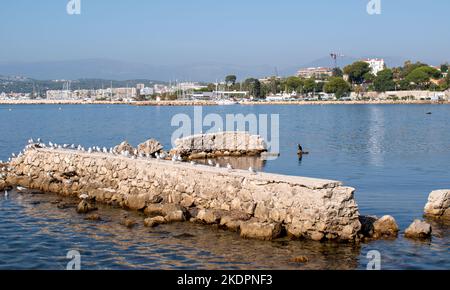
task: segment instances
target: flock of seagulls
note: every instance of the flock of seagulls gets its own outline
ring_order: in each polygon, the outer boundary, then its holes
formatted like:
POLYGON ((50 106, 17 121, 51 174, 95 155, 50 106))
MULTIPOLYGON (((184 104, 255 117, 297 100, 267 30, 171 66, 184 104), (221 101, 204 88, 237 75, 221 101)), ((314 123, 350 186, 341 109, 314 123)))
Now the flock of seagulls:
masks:
MULTIPOLYGON (((109 148, 97 146, 88 147, 87 149, 81 145, 69 144, 59 144, 51 142, 44 143, 41 138, 34 139, 32 138, 28 140, 28 144, 25 149, 17 154, 13 153, 9 159, 8 157, 8 163, 12 162, 13 160, 22 156, 26 151, 38 148, 57 149, 65 149, 86 152, 89 154, 98 153, 109 154, 126 157, 134 159, 141 158, 145 158, 150 159, 155 158, 158 160, 170 160, 175 163, 184 161, 181 155, 175 154, 171 156, 165 152, 156 153, 153 155, 140 152, 134 148, 133 152, 127 151, 117 152, 114 147, 109 148)), ((218 168, 222 168, 220 164, 208 158, 207 165, 218 168)), ((251 167, 247 170, 253 174, 257 174, 256 170, 251 167)), ((225 168, 232 171, 233 169, 232 165, 228 163, 225 168)), ((11 168, 2 168, 1 171, 11 171, 11 168)), ((198 164, 191 160, 190 164, 194 166, 198 164)), ((4 178, 6 176, 2 173, 0 173, 0 178, 4 178)), ((50 177, 52 177, 52 173, 50 172, 46 174, 50 177)), ((0 160, 0 164, 2 164, 3 160, 0 160)))

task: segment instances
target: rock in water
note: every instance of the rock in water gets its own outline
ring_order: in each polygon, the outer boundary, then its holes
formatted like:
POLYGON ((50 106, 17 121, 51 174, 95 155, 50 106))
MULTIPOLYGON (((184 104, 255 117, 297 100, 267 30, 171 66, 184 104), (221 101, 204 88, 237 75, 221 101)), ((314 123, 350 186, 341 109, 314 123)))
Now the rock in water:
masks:
POLYGON ((363 237, 371 238, 374 234, 374 223, 379 219, 375 216, 361 216, 360 215, 359 220, 361 224, 361 229, 360 233, 361 233, 363 237))
POLYGON ((127 218, 125 219, 120 223, 123 225, 127 227, 128 228, 133 228, 137 223, 133 220, 127 218))
POLYGON ((282 229, 281 225, 278 223, 270 223, 268 222, 264 223, 258 222, 251 221, 247 222, 242 222, 240 226, 240 236, 243 238, 265 240, 269 241, 277 238, 281 235, 282 229))
POLYGON ((150 139, 145 142, 138 145, 137 150, 138 154, 150 155, 154 156, 156 154, 154 153, 159 153, 163 149, 163 145, 158 141, 154 139, 150 139))
POLYGON ((430 193, 428 200, 428 202, 425 207, 424 211, 426 216, 439 219, 446 219, 450 220, 450 190, 438 190, 430 193))
POLYGON ((387 237, 396 237, 399 231, 399 228, 395 220, 392 216, 388 215, 386 215, 379 219, 374 222, 373 225, 374 238, 387 237))
POLYGON ((298 256, 293 258, 292 257, 291 262, 296 263, 308 263, 309 261, 309 259, 307 257, 303 256, 298 256))
POLYGON ((83 200, 78 204, 77 209, 77 213, 82 214, 88 213, 88 212, 92 211, 97 210, 97 208, 89 203, 88 201, 84 200, 83 200))
POLYGON ((127 141, 125 141, 120 144, 114 147, 113 151, 119 154, 122 154, 124 152, 129 152, 129 154, 133 154, 135 150, 127 141))
POLYGON ((165 224, 167 222, 165 218, 161 216, 156 216, 158 217, 148 218, 144 220, 144 225, 147 227, 155 227, 161 224, 165 224))
POLYGON ((415 239, 427 239, 431 237, 432 230, 431 225, 423 221, 417 220, 416 220, 406 229, 405 233, 405 237, 415 239))
POLYGON ((93 214, 88 216, 84 219, 86 220, 93 221, 101 221, 101 217, 97 214, 93 214))

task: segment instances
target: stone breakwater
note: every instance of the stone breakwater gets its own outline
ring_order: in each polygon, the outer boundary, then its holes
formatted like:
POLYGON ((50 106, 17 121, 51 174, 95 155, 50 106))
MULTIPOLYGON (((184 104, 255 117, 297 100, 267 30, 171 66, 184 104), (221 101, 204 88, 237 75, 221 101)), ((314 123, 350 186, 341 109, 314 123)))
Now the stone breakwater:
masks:
POLYGON ((247 132, 238 132, 231 131, 227 132, 223 132, 204 134, 200 134, 178 139, 175 142, 176 147, 171 150, 171 154, 179 155, 185 158, 192 159, 212 158, 226 156, 257 156, 267 151, 267 146, 263 138, 257 135, 252 135, 247 132))
POLYGON ((269 240, 286 235, 293 237, 317 240, 334 240, 351 241, 358 240, 361 226, 357 204, 354 199, 354 189, 335 181, 226 169, 188 163, 142 158, 130 158, 110 154, 81 152, 73 150, 45 149, 30 149, 9 164, 10 169, 6 178, 8 184, 19 185, 31 189, 71 196, 87 195, 90 201, 115 205, 135 210, 140 210, 151 217, 145 221, 150 227, 162 222, 187 221, 214 224, 226 229, 240 232, 242 237, 269 240))

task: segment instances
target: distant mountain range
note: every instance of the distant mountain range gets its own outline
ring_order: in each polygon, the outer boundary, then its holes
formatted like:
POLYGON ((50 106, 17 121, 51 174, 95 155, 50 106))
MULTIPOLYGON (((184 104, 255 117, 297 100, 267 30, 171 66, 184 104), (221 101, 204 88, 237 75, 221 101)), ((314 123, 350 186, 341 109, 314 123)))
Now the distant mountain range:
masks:
MULTIPOLYGON (((141 79, 148 79, 164 81, 199 81, 212 82, 218 80, 223 80, 226 75, 231 74, 237 75, 239 79, 244 79, 248 77, 262 77, 274 75, 277 70, 280 75, 285 76, 295 74, 299 68, 306 67, 329 67, 333 65, 331 57, 324 57, 308 63, 276 69, 275 66, 267 65, 240 65, 217 63, 201 63, 181 65, 172 65, 158 66, 139 63, 128 62, 106 59, 89 59, 62 61, 20 62, 0 62, 0 75, 11 76, 22 76, 34 79, 45 80, 56 80, 65 79, 69 80, 80 79, 109 79, 118 80, 141 79)), ((386 62, 389 67, 402 65, 405 60, 397 57, 385 57, 386 62)), ((338 65, 342 67, 359 59, 356 57, 347 56, 338 59, 338 65)))

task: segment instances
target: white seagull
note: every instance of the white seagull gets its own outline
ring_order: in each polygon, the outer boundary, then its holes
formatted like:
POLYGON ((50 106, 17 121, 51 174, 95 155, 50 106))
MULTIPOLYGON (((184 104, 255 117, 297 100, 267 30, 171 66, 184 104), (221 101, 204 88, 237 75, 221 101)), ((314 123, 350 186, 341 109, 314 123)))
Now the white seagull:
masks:
POLYGON ((227 169, 232 170, 233 169, 231 165, 231 164, 228 163, 227 165, 227 169))
POLYGON ((26 188, 19 186, 17 186, 17 191, 22 192, 26 190, 26 188))
POLYGON ((78 197, 83 200, 85 200, 89 198, 89 195, 85 193, 82 194, 78 197))
POLYGON ((251 167, 249 167, 249 172, 254 174, 257 172, 251 167))

